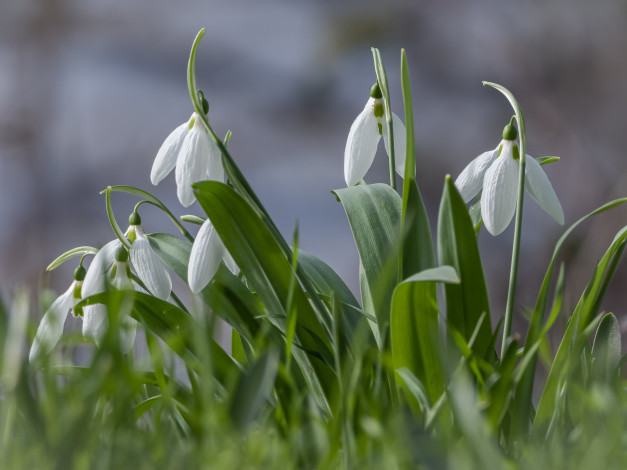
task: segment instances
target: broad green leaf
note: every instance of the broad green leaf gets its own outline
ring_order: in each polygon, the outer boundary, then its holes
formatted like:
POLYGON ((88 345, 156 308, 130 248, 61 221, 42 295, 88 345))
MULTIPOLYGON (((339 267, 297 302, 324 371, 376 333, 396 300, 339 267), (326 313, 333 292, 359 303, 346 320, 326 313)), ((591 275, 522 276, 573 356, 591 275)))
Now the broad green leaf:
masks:
POLYGON ((192 243, 188 241, 167 233, 153 233, 147 235, 151 247, 161 260, 184 281, 187 283, 187 273, 189 258, 191 251, 192 243))
POLYGON ((98 249, 88 246, 82 246, 70 250, 64 253, 51 262, 46 269, 46 271, 51 271, 55 269, 70 259, 81 256, 90 254, 93 255, 97 254, 98 249))
POLYGON ((486 312, 487 316, 473 345, 473 350, 478 357, 488 360, 494 356, 494 351, 488 348, 492 335, 488 297, 474 229, 467 208, 449 176, 447 176, 441 201, 438 222, 438 251, 440 264, 452 266, 458 274, 462 283, 456 284, 449 283, 444 285, 447 317, 448 321, 468 340, 474 330, 481 315, 486 312))
POLYGON ((279 362, 279 355, 277 349, 270 349, 258 359, 249 371, 244 374, 231 397, 232 398, 229 409, 229 413, 237 430, 243 431, 258 417, 264 404, 271 396, 277 374, 279 362))
POLYGON ((394 291, 392 302, 391 323, 391 346, 394 369, 407 368, 424 386, 432 403, 436 402, 445 390, 445 374, 442 362, 443 350, 438 323, 437 282, 450 283, 458 283, 459 279, 451 266, 439 266, 416 274, 398 285, 394 291))
MULTIPOLYGON (((364 279, 368 289, 368 294, 372 301, 375 316, 382 336, 389 324, 390 312, 390 303, 393 290, 397 282, 397 252, 399 244, 400 220, 402 202, 400 197, 390 186, 383 184, 359 185, 333 191, 343 205, 352 231, 363 268, 364 279)), ((361 298, 366 311, 367 299, 361 298)))
POLYGON ((598 328, 594 341, 592 349, 592 353, 593 363, 592 365, 594 377, 601 381, 612 383, 618 378, 618 367, 621 357, 621 334, 619 324, 616 318, 612 313, 608 313, 603 318, 598 328))
MULTIPOLYGON (((290 259, 286 257, 280 245, 258 214, 248 203, 229 186, 215 181, 207 181, 193 184, 195 195, 217 231, 229 252, 243 273, 249 285, 256 293, 270 315, 285 323, 287 316, 288 299, 293 272, 290 259)), ((334 382, 331 370, 334 360, 330 347, 329 336, 300 286, 297 282, 293 289, 293 305, 298 311, 298 320, 296 328, 297 339, 308 354, 317 376, 326 392, 330 391, 334 382)))

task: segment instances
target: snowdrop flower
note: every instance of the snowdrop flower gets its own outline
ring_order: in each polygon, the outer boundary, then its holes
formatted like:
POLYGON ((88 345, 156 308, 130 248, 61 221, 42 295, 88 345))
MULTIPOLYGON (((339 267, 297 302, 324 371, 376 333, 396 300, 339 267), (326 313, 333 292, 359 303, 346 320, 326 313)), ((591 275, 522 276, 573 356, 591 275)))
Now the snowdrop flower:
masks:
MULTIPOLYGON (((74 280, 68 289, 56 299, 45 313, 38 327, 29 355, 29 361, 33 362, 43 355, 48 354, 58 342, 62 335, 64 323, 68 312, 80 301, 82 285, 86 275, 86 271, 82 264, 82 259, 81 262, 74 272, 74 280)), ((73 313, 77 316, 83 315, 79 310, 73 313)))
MULTIPOLYGON (((384 111, 384 104, 379 84, 375 83, 371 90, 369 99, 361 113, 357 116, 350 129, 345 149, 344 164, 344 175, 347 186, 355 185, 364 178, 374 159, 380 138, 383 136, 386 152, 390 155, 387 126, 383 121, 384 111)), ((397 115, 392 112, 392 121, 393 125, 396 173, 404 177, 405 161, 406 137, 405 126, 397 115)))
MULTIPOLYGON (((135 210, 129 218, 129 227, 125 234, 131 243, 130 251, 123 250, 127 254, 125 259, 122 251, 122 243, 117 239, 104 246, 96 255, 87 272, 83 287, 83 298, 106 291, 106 279, 110 269, 113 265, 111 284, 118 289, 141 289, 132 283, 130 276, 129 255, 133 269, 139 278, 145 285, 150 294, 163 300, 169 297, 171 290, 171 280, 165 266, 152 249, 141 226, 141 218, 135 210)), ((102 303, 84 307, 83 335, 94 339, 97 344, 104 335, 108 325, 108 320, 106 308, 102 303)))
POLYGON ((208 133, 198 114, 194 112, 186 123, 181 124, 167 137, 157 153, 151 172, 151 181, 155 186, 162 180, 176 167, 175 176, 177 187, 177 196, 184 207, 190 206, 195 200, 191 184, 198 181, 211 180, 223 181, 224 177, 220 150, 208 133))
MULTIPOLYGON (((483 153, 476 158, 464 169, 455 182, 456 186, 465 202, 470 202, 481 190, 481 212, 484 224, 489 232, 495 236, 503 232, 511 221, 516 209, 518 192, 519 152, 516 142, 517 132, 511 121, 503 130, 503 139, 496 149, 483 153)), ((534 201, 546 212, 560 224, 564 223, 563 210, 551 184, 541 166, 533 157, 526 155, 525 176, 525 188, 534 201)))
POLYGON ((211 280, 217 271, 222 261, 233 273, 237 273, 239 269, 237 265, 225 247, 217 232, 208 218, 202 225, 193 244, 188 265, 188 280, 190 288, 194 293, 199 293, 211 280))

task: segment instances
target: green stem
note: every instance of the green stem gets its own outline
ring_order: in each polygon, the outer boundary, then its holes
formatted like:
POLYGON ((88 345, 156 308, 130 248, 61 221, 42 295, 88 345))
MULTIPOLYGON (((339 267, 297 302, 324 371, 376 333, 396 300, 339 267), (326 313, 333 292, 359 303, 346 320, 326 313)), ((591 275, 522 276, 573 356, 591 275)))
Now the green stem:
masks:
POLYGON ((493 83, 484 81, 483 84, 490 86, 498 90, 505 95, 514 110, 518 127, 520 147, 518 190, 514 238, 513 243, 509 285, 504 324, 501 349, 501 357, 505 354, 507 340, 511 334, 516 291, 522 225, 526 156, 525 121, 520 106, 510 91, 500 85, 493 83))
POLYGON ((390 98, 386 72, 381 59, 380 51, 376 48, 371 48, 373 56, 377 80, 383 96, 385 109, 386 125, 388 133, 389 157, 389 167, 390 185, 396 192, 397 188, 396 181, 395 160, 394 137, 392 119, 392 115, 390 103, 390 98))

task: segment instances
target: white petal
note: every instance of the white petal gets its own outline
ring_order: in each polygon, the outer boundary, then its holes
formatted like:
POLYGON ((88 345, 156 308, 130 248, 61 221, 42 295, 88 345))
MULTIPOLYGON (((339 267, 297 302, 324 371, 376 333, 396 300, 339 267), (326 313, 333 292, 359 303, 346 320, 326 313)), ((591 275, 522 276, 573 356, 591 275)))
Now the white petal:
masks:
MULTIPOLYGON (((392 117, 394 140, 395 164, 396 171, 402 178, 404 176, 406 157, 406 130, 405 126, 399 117, 394 113, 392 113, 392 117)), ((390 154, 388 133, 386 123, 384 122, 382 126, 383 128, 383 135, 385 148, 389 157, 390 154)))
POLYGON ((223 261, 226 266, 233 274, 237 275, 240 271, 239 267, 229 252, 225 249, 225 255, 224 253, 223 261))
POLYGON ((105 273, 113 263, 116 250, 121 246, 121 242, 117 239, 108 243, 103 247, 99 251, 95 256, 90 265, 87 271, 85 279, 82 286, 82 297, 85 298, 98 293, 104 292, 105 288, 105 273))
POLYGON ((375 100, 371 98, 351 126, 347 140, 344 159, 344 176, 348 187, 356 184, 363 179, 368 170, 372 164, 380 137, 377 121, 374 115, 374 106, 375 100))
POLYGON ((137 236, 136 240, 132 243, 129 253, 131 261, 138 277, 142 280, 150 292, 158 298, 165 300, 169 297, 172 285, 170 277, 165 266, 158 256, 153 251, 148 241, 141 232, 141 229, 136 229, 137 236))
POLYGON ((72 282, 68 290, 57 298, 45 313, 38 327, 29 355, 29 361, 34 362, 40 355, 49 353, 62 336, 63 326, 67 315, 73 304, 73 293, 76 282, 72 282))
POLYGON ((198 117, 191 130, 188 131, 184 139, 177 159, 175 172, 177 188, 177 193, 179 200, 184 207, 191 205, 195 200, 191 184, 195 182, 207 179, 211 156, 211 138, 203 127, 198 117))
POLYGON ((537 161, 532 157, 527 154, 525 170, 526 175, 525 186, 531 197, 535 200, 537 204, 560 224, 564 225, 564 215, 561 205, 547 176, 537 161))
POLYGON ((501 154, 485 173, 481 201, 482 217, 487 230, 495 236, 504 231, 510 223, 516 208, 517 197, 518 163, 513 159, 511 147, 504 144, 501 154))
POLYGON ((455 185, 460 193, 465 203, 469 203, 479 192, 483 185, 485 172, 497 157, 499 146, 494 150, 488 151, 483 153, 471 161, 462 172, 455 181, 455 185))
POLYGON ((94 305, 83 307, 83 323, 82 332, 85 337, 90 337, 99 345, 101 340, 104 336, 108 327, 108 316, 106 307, 102 304, 98 304, 94 305))
POLYGON ((157 185, 162 180, 174 169, 179 151, 189 126, 189 121, 182 124, 172 131, 165 140, 158 151, 152 167, 150 178, 153 185, 157 185))
POLYGON ((217 271, 224 255, 225 249, 223 244, 218 234, 208 219, 203 224, 199 231, 192 247, 188 268, 188 282, 193 293, 199 293, 210 281, 217 271))
POLYGON ((222 158, 220 150, 213 140, 210 137, 209 157, 209 161, 206 174, 201 180, 213 180, 223 182, 224 180, 224 171, 222 163, 222 158))

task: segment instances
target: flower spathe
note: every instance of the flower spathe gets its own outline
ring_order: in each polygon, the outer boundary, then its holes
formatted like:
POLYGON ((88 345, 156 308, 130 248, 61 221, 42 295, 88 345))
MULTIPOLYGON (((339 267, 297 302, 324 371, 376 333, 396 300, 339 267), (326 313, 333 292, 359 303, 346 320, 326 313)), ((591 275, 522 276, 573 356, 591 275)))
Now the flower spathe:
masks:
MULTIPOLYGON (((360 114, 356 118, 350 129, 346 145, 344 159, 344 175, 347 186, 352 186, 362 180, 373 162, 380 138, 383 136, 386 152, 390 155, 389 141, 387 126, 383 121, 383 98, 371 97, 360 114)), ((406 140, 406 128, 398 116, 392 112, 392 123, 393 127, 396 171, 399 175, 404 176, 406 140)), ((373 95, 380 96, 380 90, 373 95)))
POLYGON ((208 218, 202 225, 196 237, 191 250, 188 268, 188 280, 190 288, 194 293, 199 293, 211 280, 217 271, 222 261, 234 273, 238 272, 238 267, 224 245, 217 232, 208 218))
MULTIPOLYGON (((494 236, 498 235, 504 231, 512 220, 516 209, 518 190, 519 156, 517 143, 513 140, 503 139, 496 149, 483 153, 477 157, 464 169, 455 182, 456 187, 467 204, 481 192, 481 210, 482 218, 487 230, 494 236)), ((560 203, 548 178, 538 162, 532 157, 526 154, 525 177, 525 188, 534 201, 546 212, 560 224, 564 224, 564 214, 560 203)))
POLYGON ((177 188, 177 195, 182 205, 186 207, 190 206, 195 200, 191 184, 203 180, 211 180, 224 181, 224 171, 222 166, 220 150, 206 130, 199 115, 194 112, 188 121, 179 126, 167 137, 157 153, 151 171, 151 181, 155 186, 162 180, 174 169, 177 188))

